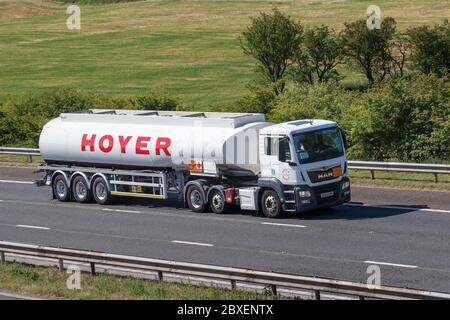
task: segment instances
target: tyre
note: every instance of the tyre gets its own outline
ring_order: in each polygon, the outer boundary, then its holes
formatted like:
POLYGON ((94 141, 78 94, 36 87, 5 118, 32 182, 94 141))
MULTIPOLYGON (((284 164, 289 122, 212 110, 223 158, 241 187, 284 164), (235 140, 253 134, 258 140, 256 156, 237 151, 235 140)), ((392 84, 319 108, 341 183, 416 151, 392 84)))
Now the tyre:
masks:
POLYGON ((106 181, 101 177, 96 177, 92 185, 92 192, 94 199, 98 204, 105 205, 111 203, 112 199, 112 196, 108 188, 106 181))
POLYGON ((91 191, 90 193, 89 187, 86 181, 83 176, 79 175, 73 179, 72 186, 71 191, 72 189, 72 195, 75 200, 80 203, 87 203, 90 201, 91 197, 91 191))
POLYGON ((56 198, 60 201, 61 201, 65 202, 70 201, 70 192, 69 187, 64 176, 60 174, 60 175, 56 176, 54 180, 53 181, 53 191, 56 198))
POLYGON ((221 214, 227 211, 228 207, 223 194, 220 190, 215 189, 211 191, 209 198, 209 203, 212 211, 217 214, 221 214))
POLYGON ((206 203, 203 190, 198 186, 197 185, 193 185, 188 188, 187 193, 187 203, 190 209, 195 212, 204 212, 206 208, 206 203))
POLYGON ((262 195, 261 200, 261 207, 263 212, 266 217, 271 218, 277 218, 281 216, 282 212, 282 207, 281 202, 276 192, 272 190, 265 190, 262 195))

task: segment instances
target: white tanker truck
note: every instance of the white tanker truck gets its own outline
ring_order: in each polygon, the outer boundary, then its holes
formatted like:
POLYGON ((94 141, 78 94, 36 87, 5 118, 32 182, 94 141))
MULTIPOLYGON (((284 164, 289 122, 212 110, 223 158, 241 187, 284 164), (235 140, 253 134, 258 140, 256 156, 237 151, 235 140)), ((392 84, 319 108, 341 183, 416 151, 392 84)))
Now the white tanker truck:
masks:
POLYGON ((266 122, 263 114, 124 110, 102 110, 92 109, 81 112, 62 114, 45 125, 40 135, 39 148, 45 162, 37 168, 37 172, 45 172, 45 177, 38 184, 52 187, 53 197, 61 201, 89 202, 93 199, 100 204, 109 204, 114 197, 121 196, 167 199, 175 192, 187 207, 196 212, 202 212, 210 209, 216 213, 222 213, 234 205, 243 210, 256 210, 271 218, 279 217, 282 212, 302 212, 341 204, 350 201, 350 187, 345 153, 346 141, 344 132, 334 122, 323 120, 300 120, 277 124, 266 122))

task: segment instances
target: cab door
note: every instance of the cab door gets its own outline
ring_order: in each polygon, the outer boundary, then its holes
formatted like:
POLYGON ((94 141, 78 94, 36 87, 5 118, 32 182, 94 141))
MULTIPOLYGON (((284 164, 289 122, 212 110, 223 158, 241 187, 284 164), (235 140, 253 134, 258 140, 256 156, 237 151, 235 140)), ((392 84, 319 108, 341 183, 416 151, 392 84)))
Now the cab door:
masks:
POLYGON ((266 169, 266 174, 271 176, 276 178, 284 184, 289 185, 297 184, 296 164, 293 160, 291 144, 289 137, 282 135, 269 135, 264 137, 264 155, 267 156, 268 163, 270 167, 266 169))

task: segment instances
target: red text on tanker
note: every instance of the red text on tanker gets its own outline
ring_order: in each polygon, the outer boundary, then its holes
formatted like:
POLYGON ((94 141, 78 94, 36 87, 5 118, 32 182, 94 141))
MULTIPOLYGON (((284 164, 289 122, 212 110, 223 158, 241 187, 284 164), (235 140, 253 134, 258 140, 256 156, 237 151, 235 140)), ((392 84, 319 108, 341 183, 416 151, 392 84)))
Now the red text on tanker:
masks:
MULTIPOLYGON (((133 139, 133 136, 118 136, 116 140, 112 135, 104 135, 97 139, 97 134, 83 134, 81 142, 81 151, 86 152, 86 151, 95 152, 97 147, 101 152, 108 153, 112 151, 116 142, 120 145, 120 153, 125 154, 127 151, 127 147, 133 139)), ((135 140, 132 144, 134 147, 134 153, 142 155, 150 155, 151 153, 149 145, 152 137, 144 136, 137 136, 135 140)), ((167 137, 157 137, 153 152, 158 156, 162 153, 168 156, 171 156, 169 149, 171 143, 171 139, 167 137)))

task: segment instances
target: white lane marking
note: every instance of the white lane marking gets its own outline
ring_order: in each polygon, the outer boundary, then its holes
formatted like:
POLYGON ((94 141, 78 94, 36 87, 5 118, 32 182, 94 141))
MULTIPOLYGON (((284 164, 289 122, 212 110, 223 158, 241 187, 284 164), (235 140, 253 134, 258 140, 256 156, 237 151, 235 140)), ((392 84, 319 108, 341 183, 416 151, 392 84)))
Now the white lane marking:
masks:
POLYGON ((433 212, 446 213, 450 213, 450 210, 435 209, 427 208, 419 208, 411 207, 395 206, 377 205, 361 204, 347 203, 342 205, 347 206, 351 206, 366 207, 370 207, 386 209, 406 210, 415 211, 433 212))
POLYGON ((400 264, 384 262, 370 261, 365 261, 363 262, 367 264, 382 265, 393 266, 397 267, 410 268, 418 268, 418 266, 410 265, 400 264))
POLYGON ((0 183, 9 183, 24 184, 34 184, 34 182, 24 181, 7 180, 0 180, 0 183))
POLYGON ((267 225, 279 226, 290 227, 305 228, 308 226, 303 225, 291 224, 275 223, 267 222, 263 222, 260 224, 267 225))
POLYGON ((5 200, 0 200, 0 202, 3 202, 5 200))
POLYGON ((185 244, 201 246, 213 247, 215 245, 206 243, 192 242, 176 240, 174 240, 170 242, 173 242, 171 243, 185 244))
POLYGON ((24 228, 37 229, 45 230, 49 230, 52 228, 46 227, 37 226, 27 225, 22 225, 18 224, 20 225, 16 225, 16 227, 24 228))
POLYGON ((130 210, 116 209, 115 209, 106 208, 101 210, 106 211, 117 212, 130 213, 141 213, 141 211, 130 210))

